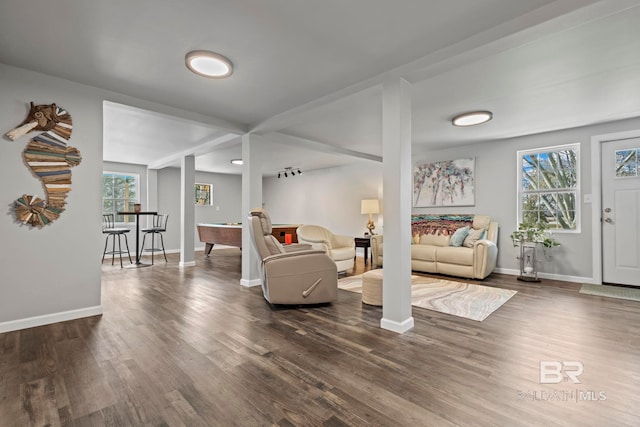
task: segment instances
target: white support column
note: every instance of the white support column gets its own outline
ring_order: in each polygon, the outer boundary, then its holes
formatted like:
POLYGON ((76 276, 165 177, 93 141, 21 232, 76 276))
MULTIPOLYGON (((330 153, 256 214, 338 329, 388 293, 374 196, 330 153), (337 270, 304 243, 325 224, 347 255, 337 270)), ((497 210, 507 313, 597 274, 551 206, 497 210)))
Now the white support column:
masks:
POLYGON ((181 236, 180 241, 180 258, 179 267, 196 266, 195 257, 195 241, 194 243, 195 215, 194 188, 195 182, 195 158, 192 154, 182 158, 181 163, 181 205, 180 232, 181 236))
POLYGON ((261 285, 259 265, 260 261, 253 247, 250 233, 248 217, 251 208, 262 208, 262 180, 260 148, 260 137, 255 134, 245 134, 242 138, 242 155, 243 163, 242 186, 242 222, 243 226, 242 235, 242 276, 240 284, 247 287, 261 285))
POLYGON ((383 83, 383 106, 382 110, 383 140, 383 176, 384 248, 383 287, 383 317, 381 321, 381 328, 400 333, 403 333, 414 327, 411 302, 411 253, 410 249, 411 235, 410 221, 412 201, 411 120, 411 106, 410 83, 400 78, 390 78, 383 83))

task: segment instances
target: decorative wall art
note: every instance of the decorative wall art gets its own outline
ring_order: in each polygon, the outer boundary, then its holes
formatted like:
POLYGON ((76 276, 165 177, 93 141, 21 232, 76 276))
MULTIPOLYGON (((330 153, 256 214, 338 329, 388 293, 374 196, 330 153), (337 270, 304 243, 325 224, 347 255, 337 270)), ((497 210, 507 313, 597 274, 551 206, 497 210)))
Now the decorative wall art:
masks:
POLYGON ((469 206, 475 206, 475 158, 460 159, 427 163, 418 163, 414 166, 413 207, 469 206))
POLYGON ((29 112, 25 120, 17 127, 6 134, 11 141, 32 131, 42 131, 44 132, 31 138, 23 152, 23 159, 35 177, 41 180, 45 194, 44 200, 32 195, 24 195, 16 200, 14 206, 16 219, 26 224, 39 227, 46 225, 57 219, 64 210, 68 193, 71 189, 71 174, 70 167, 78 165, 82 159, 79 150, 66 144, 72 134, 72 119, 69 113, 55 104, 35 106, 31 101, 29 112))

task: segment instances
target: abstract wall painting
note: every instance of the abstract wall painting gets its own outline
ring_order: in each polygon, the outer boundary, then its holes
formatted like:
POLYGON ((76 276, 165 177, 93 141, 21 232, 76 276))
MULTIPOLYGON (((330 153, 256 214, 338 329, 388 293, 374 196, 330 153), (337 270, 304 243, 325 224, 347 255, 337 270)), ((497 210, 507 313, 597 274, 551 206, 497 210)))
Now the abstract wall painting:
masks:
POLYGON ((475 158, 464 158, 460 159, 435 162, 419 162, 414 165, 413 176, 413 207, 420 207, 475 206, 475 158))

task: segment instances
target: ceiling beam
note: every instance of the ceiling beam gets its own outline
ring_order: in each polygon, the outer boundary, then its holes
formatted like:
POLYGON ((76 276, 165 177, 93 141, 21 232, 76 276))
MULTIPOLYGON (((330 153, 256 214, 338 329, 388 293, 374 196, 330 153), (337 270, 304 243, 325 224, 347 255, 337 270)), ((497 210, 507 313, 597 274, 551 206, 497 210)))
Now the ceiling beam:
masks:
POLYGON ((279 132, 275 132, 264 136, 265 139, 272 143, 297 147, 298 148, 304 148, 324 153, 329 153, 343 155, 382 163, 382 157, 345 148, 307 139, 279 132))
POLYGON ((171 166, 175 166, 176 162, 179 163, 182 158, 189 155, 194 155, 195 157, 209 153, 216 149, 227 147, 232 140, 237 139, 239 135, 230 133, 226 133, 211 140, 210 137, 206 138, 206 142, 203 143, 186 150, 172 154, 147 165, 148 169, 160 169, 171 166))

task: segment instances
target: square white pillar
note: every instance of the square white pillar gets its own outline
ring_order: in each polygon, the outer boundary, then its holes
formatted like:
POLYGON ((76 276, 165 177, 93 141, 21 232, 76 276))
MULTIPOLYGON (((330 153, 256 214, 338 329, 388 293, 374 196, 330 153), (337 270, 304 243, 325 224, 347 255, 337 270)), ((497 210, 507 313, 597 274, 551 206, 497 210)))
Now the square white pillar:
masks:
POLYGON ((411 121, 411 104, 410 85, 406 80, 399 78, 390 78, 383 83, 383 107, 382 111, 383 139, 383 179, 384 247, 383 288, 383 316, 381 320, 381 327, 401 334, 414 326, 411 302, 411 227, 410 223, 412 200, 411 121))
POLYGON ((248 218, 251 208, 262 208, 262 168, 260 151, 261 137, 255 134, 245 134, 242 138, 242 156, 243 162, 242 185, 242 222, 243 226, 242 235, 242 272, 241 285, 249 287, 252 286, 258 286, 262 284, 259 267, 260 260, 253 246, 248 218))
POLYGON ((179 266, 195 266, 195 239, 194 235, 195 223, 195 203, 194 196, 195 174, 195 158, 192 154, 181 158, 181 207, 180 230, 180 259, 179 266))

